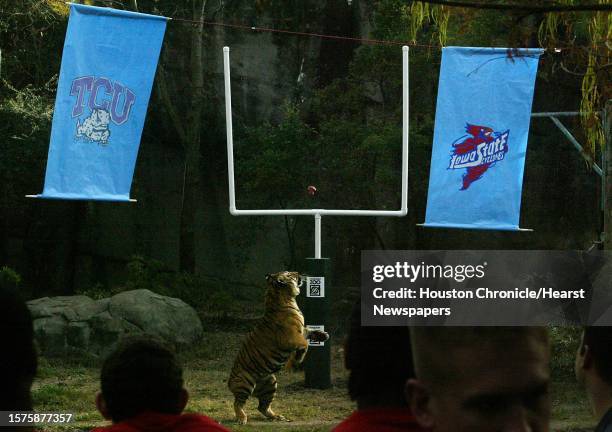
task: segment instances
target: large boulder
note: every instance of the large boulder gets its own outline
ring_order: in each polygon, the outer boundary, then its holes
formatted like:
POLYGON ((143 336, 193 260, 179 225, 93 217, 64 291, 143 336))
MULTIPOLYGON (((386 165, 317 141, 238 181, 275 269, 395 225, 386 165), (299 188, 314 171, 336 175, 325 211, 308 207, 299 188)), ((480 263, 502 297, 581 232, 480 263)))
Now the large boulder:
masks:
POLYGON ((109 312, 114 317, 119 317, 149 334, 154 334, 164 339, 180 345, 187 345, 200 337, 203 330, 198 316, 194 309, 179 299, 160 295, 144 289, 119 293, 110 299, 109 312))
POLYGON ((107 306, 104 300, 95 301, 89 297, 81 295, 75 296, 60 296, 51 298, 47 297, 34 300, 28 302, 28 306, 34 319, 45 317, 62 316, 69 321, 87 321, 94 315, 103 311, 107 306))
POLYGON ((122 292, 112 297, 96 301, 84 295, 74 296, 47 297, 29 301, 28 306, 33 316, 35 337, 42 354, 50 356, 57 356, 80 350, 95 355, 104 354, 114 347, 123 336, 135 334, 145 334, 155 336, 178 348, 189 345, 201 338, 203 331, 201 321, 193 308, 181 300, 156 294, 146 289, 122 292))

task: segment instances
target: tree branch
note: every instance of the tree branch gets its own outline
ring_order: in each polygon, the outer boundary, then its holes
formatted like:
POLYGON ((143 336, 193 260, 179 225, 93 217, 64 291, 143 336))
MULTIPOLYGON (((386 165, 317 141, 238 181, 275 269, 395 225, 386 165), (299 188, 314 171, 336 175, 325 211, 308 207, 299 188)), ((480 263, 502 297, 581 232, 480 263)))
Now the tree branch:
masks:
POLYGON ((546 6, 537 6, 517 3, 505 4, 477 2, 445 0, 418 0, 422 3, 436 4, 445 6, 454 7, 501 10, 511 10, 535 12, 545 13, 546 12, 563 12, 586 11, 612 11, 612 4, 598 4, 576 5, 561 5, 561 4, 546 6))

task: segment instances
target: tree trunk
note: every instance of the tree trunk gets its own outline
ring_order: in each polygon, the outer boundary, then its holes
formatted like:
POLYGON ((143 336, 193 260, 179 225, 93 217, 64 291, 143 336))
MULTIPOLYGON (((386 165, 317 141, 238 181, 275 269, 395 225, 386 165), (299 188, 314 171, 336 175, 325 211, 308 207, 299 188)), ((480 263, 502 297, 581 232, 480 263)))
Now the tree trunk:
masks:
POLYGON ((202 164, 204 168, 202 172, 201 194, 199 199, 198 218, 196 219, 204 246, 197 249, 199 258, 196 264, 196 273, 210 275, 224 279, 231 264, 231 258, 228 247, 224 224, 224 217, 229 217, 226 188, 221 187, 219 182, 224 183, 226 178, 218 174, 211 157, 206 157, 206 161, 202 164))
POLYGON ((227 247, 218 195, 217 176, 213 174, 215 169, 214 162, 208 158, 202 163, 201 153, 203 145, 201 134, 204 103, 204 64, 203 59, 204 21, 206 17, 207 0, 192 0, 192 17, 196 23, 192 29, 190 41, 190 60, 188 74, 191 85, 190 98, 187 105, 187 114, 182 118, 174 101, 162 64, 158 78, 158 91, 180 139, 185 155, 183 190, 180 211, 179 250, 180 269, 187 272, 219 276, 227 266, 229 255, 227 247), (200 231, 204 233, 207 246, 199 249, 197 243, 200 231))
POLYGON ((201 122, 203 103, 203 88, 204 82, 202 56, 203 42, 203 23, 205 16, 206 0, 202 0, 198 8, 198 0, 193 0, 193 21, 200 21, 193 29, 191 37, 190 75, 192 87, 190 104, 186 117, 185 140, 183 144, 185 151, 184 189, 181 209, 180 228, 180 238, 179 253, 181 270, 192 273, 196 272, 196 231, 197 213, 199 199, 202 195, 201 190, 201 171, 200 160, 201 138, 201 122))
POLYGON ((185 153, 185 166, 183 191, 183 195, 181 200, 180 217, 179 252, 180 266, 179 270, 194 273, 196 268, 195 239, 195 231, 197 198, 200 194, 198 193, 200 188, 199 175, 199 147, 198 150, 198 155, 193 155, 194 146, 190 146, 185 153))
POLYGON ((87 212, 87 203, 82 201, 76 201, 69 204, 69 212, 72 213, 72 217, 69 223, 70 239, 66 244, 67 249, 65 259, 65 272, 64 293, 68 295, 73 295, 78 287, 75 284, 75 279, 77 267, 77 262, 79 254, 79 235, 81 230, 81 226, 87 212))
POLYGON ((604 249, 608 250, 612 249, 612 101, 607 101, 607 102, 604 108, 604 117, 603 122, 604 126, 605 146, 605 162, 602 168, 604 170, 605 180, 605 203, 603 227, 603 231, 605 236, 604 241, 604 249))

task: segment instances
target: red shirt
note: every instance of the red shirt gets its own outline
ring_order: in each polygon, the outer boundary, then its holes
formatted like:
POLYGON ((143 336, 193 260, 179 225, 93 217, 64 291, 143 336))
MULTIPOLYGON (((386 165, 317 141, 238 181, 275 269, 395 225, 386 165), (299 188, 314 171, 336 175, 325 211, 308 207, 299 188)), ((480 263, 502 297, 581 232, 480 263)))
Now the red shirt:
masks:
POLYGON ((369 408, 358 410, 354 412, 333 429, 332 432, 424 432, 428 430, 418 425, 418 424, 408 408, 369 408))
POLYGON ((198 414, 179 414, 179 415, 150 412, 146 412, 138 415, 136 417, 105 427, 93 429, 92 432, 197 432, 231 432, 213 420, 208 417, 198 414))

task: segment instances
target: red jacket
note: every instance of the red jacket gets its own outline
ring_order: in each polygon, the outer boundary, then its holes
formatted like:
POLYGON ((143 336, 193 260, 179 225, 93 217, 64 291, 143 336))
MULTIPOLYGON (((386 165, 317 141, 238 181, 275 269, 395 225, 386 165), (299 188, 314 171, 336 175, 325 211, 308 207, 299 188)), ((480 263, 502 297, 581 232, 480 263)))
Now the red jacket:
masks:
POLYGON ((136 417, 105 427, 93 429, 92 432, 231 432, 213 420, 208 417, 198 414, 179 414, 179 415, 150 412, 146 412, 138 415, 136 417))
POLYGON ((418 425, 414 417, 411 413, 408 408, 369 408, 356 411, 334 428, 332 432, 424 432, 428 430, 418 425))

